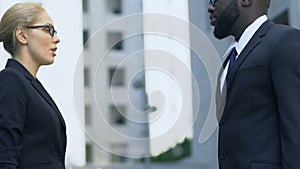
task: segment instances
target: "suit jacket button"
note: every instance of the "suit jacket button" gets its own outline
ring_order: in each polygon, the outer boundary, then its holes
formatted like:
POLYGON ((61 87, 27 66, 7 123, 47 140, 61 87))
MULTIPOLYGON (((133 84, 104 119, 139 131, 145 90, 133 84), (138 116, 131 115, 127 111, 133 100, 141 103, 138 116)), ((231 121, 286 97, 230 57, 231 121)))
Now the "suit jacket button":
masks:
POLYGON ((219 122, 219 126, 223 126, 224 124, 224 120, 222 118, 219 122))
POLYGON ((226 157, 226 153, 224 152, 223 151, 220 155, 220 159, 225 159, 226 157))

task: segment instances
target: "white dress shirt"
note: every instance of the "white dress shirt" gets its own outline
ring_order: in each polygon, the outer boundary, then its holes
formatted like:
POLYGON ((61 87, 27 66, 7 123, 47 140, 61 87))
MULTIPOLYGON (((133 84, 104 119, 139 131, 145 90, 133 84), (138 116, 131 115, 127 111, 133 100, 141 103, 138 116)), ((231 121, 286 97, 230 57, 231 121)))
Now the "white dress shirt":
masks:
MULTIPOLYGON (((237 56, 236 59, 237 59, 239 55, 243 50, 250 40, 255 33, 260 27, 263 23, 267 21, 268 19, 266 15, 263 15, 255 20, 254 22, 247 27, 241 36, 238 42, 234 41, 231 44, 225 54, 224 57, 227 57, 233 48, 235 47, 237 52, 237 56)), ((220 79, 220 90, 222 94, 222 92, 228 70, 229 62, 227 62, 226 67, 225 67, 220 79)))

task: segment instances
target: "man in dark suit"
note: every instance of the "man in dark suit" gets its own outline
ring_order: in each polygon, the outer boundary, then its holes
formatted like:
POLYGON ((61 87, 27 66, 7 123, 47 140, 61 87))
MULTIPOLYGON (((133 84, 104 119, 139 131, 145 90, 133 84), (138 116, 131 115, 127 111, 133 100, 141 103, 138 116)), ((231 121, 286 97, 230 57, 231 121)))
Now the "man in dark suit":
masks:
POLYGON ((235 40, 228 50, 219 78, 219 84, 217 90, 217 112, 219 119, 219 142, 218 149, 219 165, 220 169, 298 169, 300 166, 300 95, 300 31, 296 29, 286 26, 274 24, 267 18, 267 13, 271 0, 211 0, 208 10, 210 14, 211 23, 214 27, 214 35, 219 39, 233 35, 235 40))

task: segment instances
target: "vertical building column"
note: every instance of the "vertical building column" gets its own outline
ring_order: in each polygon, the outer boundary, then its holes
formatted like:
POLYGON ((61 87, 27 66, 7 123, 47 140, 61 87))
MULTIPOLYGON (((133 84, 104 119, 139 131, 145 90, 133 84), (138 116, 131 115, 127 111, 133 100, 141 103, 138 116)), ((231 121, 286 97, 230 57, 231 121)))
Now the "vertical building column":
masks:
POLYGON ((191 60, 190 48, 189 23, 188 1, 184 0, 173 0, 163 1, 143 0, 144 24, 144 39, 145 73, 146 89, 150 106, 156 107, 156 111, 149 114, 149 124, 150 150, 152 155, 157 155, 173 147, 177 144, 184 141, 185 138, 192 138, 193 113, 192 102, 192 89, 191 60))

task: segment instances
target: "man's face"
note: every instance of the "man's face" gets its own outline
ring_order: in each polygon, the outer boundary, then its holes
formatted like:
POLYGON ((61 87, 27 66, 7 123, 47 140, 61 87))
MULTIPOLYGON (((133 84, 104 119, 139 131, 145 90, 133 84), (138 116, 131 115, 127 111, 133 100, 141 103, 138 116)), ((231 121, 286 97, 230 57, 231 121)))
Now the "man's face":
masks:
POLYGON ((215 4, 212 6, 210 6, 208 10, 211 15, 210 16, 211 21, 211 25, 215 27, 214 32, 215 37, 219 39, 222 39, 232 34, 232 30, 233 26, 236 22, 240 15, 240 13, 237 0, 217 0, 215 4))

